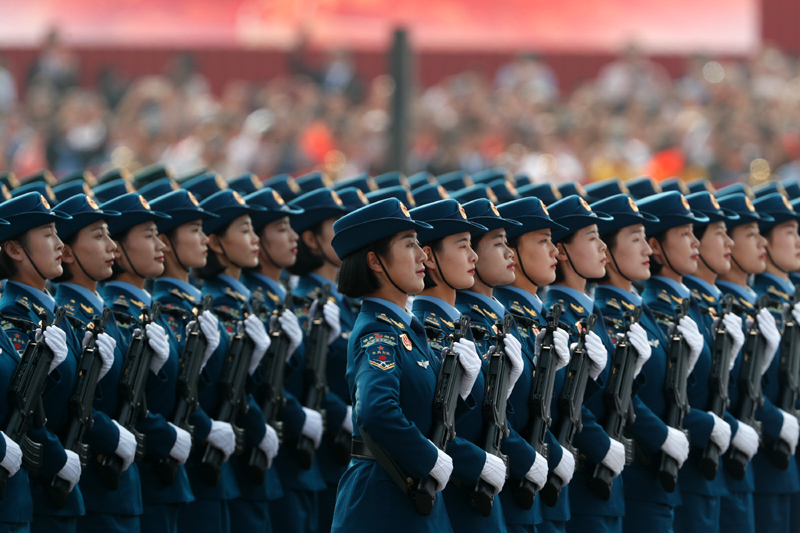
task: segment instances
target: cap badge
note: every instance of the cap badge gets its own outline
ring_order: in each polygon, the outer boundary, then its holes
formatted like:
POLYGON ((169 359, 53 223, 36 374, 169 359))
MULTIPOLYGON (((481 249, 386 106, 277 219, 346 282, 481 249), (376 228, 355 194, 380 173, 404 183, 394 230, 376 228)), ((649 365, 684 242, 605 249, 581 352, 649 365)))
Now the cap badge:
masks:
POLYGON ((745 199, 745 204, 748 210, 752 212, 755 212, 755 208, 750 198, 746 196, 745 199))
POLYGON ((187 190, 188 196, 190 201, 194 206, 199 207, 199 202, 192 192, 188 191, 187 190))
POLYGON ((44 196, 40 194, 40 199, 45 208, 49 210, 50 209, 50 205, 47 200, 44 196))
POLYGON ((359 200, 362 204, 367 205, 369 204, 369 201, 364 193, 361 189, 356 189, 356 193, 359 200))
POLYGON ((466 220, 467 218, 467 216, 465 211, 463 207, 459 202, 458 205, 458 209, 462 219, 466 220))
POLYGON ((400 209, 403 214, 406 218, 411 218, 408 210, 406 206, 401 202, 399 202, 400 209))
POLYGON ((638 207, 635 203, 632 198, 629 197, 628 200, 629 201, 629 205, 633 211, 638 213, 639 212, 639 208, 638 207))
POLYGON ((710 201, 712 205, 715 209, 719 209, 721 208, 715 196, 712 194, 710 197, 710 201))
POLYGON ((89 206, 94 210, 98 210, 99 208, 95 201, 91 196, 87 196, 86 201, 89 206))
MULTIPOLYGON (((589 205, 583 197, 579 198, 580 203, 587 212, 591 212, 591 209, 589 205)), ((576 185, 576 189, 578 186, 580 185, 576 185)))
POLYGON ((139 199, 142 206, 147 210, 151 210, 151 208, 149 204, 145 198, 143 196, 139 195, 139 199))
POLYGON ((344 204, 339 196, 335 191, 331 191, 331 196, 334 202, 337 206, 341 206, 344 204))
POLYGON ((549 213, 543 201, 540 200, 541 208, 545 215, 549 216, 549 213))
POLYGON ((685 196, 681 195, 681 201, 684 208, 688 211, 692 210, 691 209, 687 199, 686 200, 685 196))
POLYGON ((490 207, 495 216, 499 217, 501 216, 494 203, 492 202, 490 202, 490 207))
POLYGON ((284 205, 285 203, 284 199, 283 199, 277 191, 273 190, 272 192, 273 198, 278 205, 284 205))
POLYGON ((233 197, 236 202, 241 205, 246 205, 246 203, 239 193, 237 192, 239 191, 233 191, 233 197))

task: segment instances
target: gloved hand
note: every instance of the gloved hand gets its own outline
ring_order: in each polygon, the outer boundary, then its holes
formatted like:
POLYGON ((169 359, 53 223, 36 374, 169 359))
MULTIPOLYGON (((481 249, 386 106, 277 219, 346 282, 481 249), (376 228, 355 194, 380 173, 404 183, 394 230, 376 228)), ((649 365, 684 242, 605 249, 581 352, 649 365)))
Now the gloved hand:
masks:
POLYGON ((150 368, 153 373, 157 374, 167 361, 169 356, 169 345, 165 331, 159 324, 152 322, 145 326, 145 334, 149 345, 153 351, 153 357, 151 361, 150 368))
POLYGON ((209 444, 223 452, 225 462, 234 453, 236 446, 236 437, 231 424, 215 420, 212 420, 211 429, 206 439, 209 444))
POLYGON ((679 469, 685 462, 689 455, 690 449, 689 442, 685 434, 681 431, 667 425, 668 432, 667 436, 661 447, 661 451, 674 459, 678 463, 679 469))
POLYGON ((727 450, 730 444, 731 436, 731 430, 730 425, 714 413, 709 411, 708 413, 714 418, 714 424, 711 433, 710 438, 719 448, 721 454, 724 454, 727 450))
POLYGON ((698 360, 704 344, 704 339, 698 328, 697 324, 689 316, 683 316, 677 326, 678 330, 683 336, 684 341, 686 342, 690 349, 687 375, 691 374, 698 360))
MULTIPOLYGON (((331 344, 341 335, 340 312, 338 305, 329 300, 323 305, 323 317, 325 322, 330 328, 330 333, 328 339, 328 344, 331 344)), ((313 317, 316 312, 318 302, 316 299, 309 308, 309 317, 313 317)))
POLYGON ((742 318, 732 313, 726 313, 723 319, 727 334, 732 338, 732 344, 729 362, 729 371, 733 369, 736 359, 745 341, 742 325, 742 318))
POLYGON ((759 446, 759 436, 755 429, 742 421, 738 421, 738 429, 732 439, 731 445, 743 453, 747 456, 748 462, 757 453, 759 446))
MULTIPOLYGON (((585 336, 585 346, 586 352, 591 362, 591 367, 589 370, 589 376, 595 381, 606 367, 608 360, 608 356, 606 348, 599 336, 592 331, 585 336)), ((573 344, 572 349, 575 349, 576 344, 573 344)))
POLYGON ((504 462, 495 455, 486 453, 486 458, 479 478, 481 478, 492 486, 494 495, 498 494, 504 485, 506 478, 506 467, 504 462))
POLYGON ((509 376, 507 398, 510 396, 517 381, 522 374, 524 369, 524 362, 522 358, 521 344, 517 338, 509 334, 504 339, 506 353, 511 367, 509 376))
POLYGON ((558 464, 554 469, 553 472, 562 482, 564 486, 570 482, 575 472, 575 459, 573 453, 562 446, 562 457, 558 464))
POLYGON ((454 344, 454 350, 460 354, 459 361, 464 371, 459 388, 459 393, 462 399, 466 399, 469 395, 473 387, 482 366, 482 361, 473 342, 463 338, 454 344))
MULTIPOLYGON (((102 365, 99 374, 98 381, 103 379, 103 378, 113 366, 114 360, 114 352, 116 345, 116 341, 108 334, 104 332, 97 336, 96 345, 99 354, 102 361, 102 365)), ((87 331, 84 336, 82 343, 82 348, 85 348, 93 336, 91 332, 87 331)))
POLYGON ((22 459, 22 452, 20 446, 5 434, 4 432, 0 431, 0 434, 5 442, 6 448, 6 452, 2 461, 0 461, 0 467, 4 468, 8 473, 9 477, 14 476, 21 467, 22 459))
POLYGON ((625 465, 625 449, 623 444, 613 439, 610 439, 610 447, 606 455, 601 462, 605 466, 610 469, 615 477, 621 473, 625 465))
POLYGON ((38 342, 43 336, 45 343, 53 353, 54 357, 47 372, 50 373, 66 359, 68 352, 66 341, 66 332, 52 325, 45 328, 43 335, 41 330, 37 329, 35 334, 35 338, 38 342))
POLYGON ((430 442, 436 448, 438 456, 435 464, 429 474, 437 481, 437 487, 436 491, 439 492, 445 488, 451 476, 453 468, 453 462, 451 457, 430 442))
POLYGON ((128 469, 135 459, 137 444, 135 436, 129 431, 118 423, 116 420, 112 420, 112 421, 119 431, 119 438, 115 453, 118 456, 123 460, 123 465, 122 472, 128 469))
POLYGON ((65 465, 62 468, 56 475, 69 482, 70 485, 69 492, 71 492, 80 479, 81 475, 81 465, 79 456, 71 450, 65 450, 67 458, 65 465))
POLYGON ((277 456, 279 449, 279 440, 276 431, 268 423, 266 426, 266 433, 259 444, 259 448, 266 454, 267 460, 267 468, 271 466, 273 459, 277 456))
POLYGON ((176 460, 180 464, 185 464, 191 451, 192 438, 189 432, 169 422, 168 423, 176 432, 176 440, 169 452, 170 457, 176 460))
POLYGON ((757 320, 760 334, 764 337, 765 341, 761 371, 762 376, 766 373, 780 344, 781 336, 778 330, 774 316, 765 308, 758 311, 757 320))
POLYGON ((297 318, 291 311, 286 310, 278 318, 282 331, 286 334, 290 341, 289 348, 287 352, 286 359, 287 362, 301 343, 303 338, 303 334, 297 318))
POLYGON ((799 431, 798 424, 798 419, 793 415, 782 410, 780 410, 781 414, 783 417, 783 423, 779 434, 779 438, 788 444, 789 444, 792 455, 794 455, 798 442, 799 431))
POLYGON ((204 367, 210 357, 220 344, 220 339, 219 322, 217 316, 210 311, 207 310, 199 315, 198 320, 200 325, 200 329, 207 342, 207 346, 203 355, 203 359, 201 369, 204 367))
POLYGON ((634 373, 634 377, 638 376, 646 362, 648 361, 651 356, 652 351, 648 339, 647 334, 643 327, 638 322, 630 326, 628 337, 630 343, 636 351, 638 355, 635 362, 634 373))
POLYGON ((347 434, 352 435, 353 431, 352 412, 352 406, 348 405, 346 411, 346 415, 344 419, 342 424, 342 428, 346 431, 347 434))
POLYGON ((301 434, 309 438, 313 441, 315 449, 319 448, 323 433, 323 422, 322 415, 317 411, 303 407, 303 410, 306 416, 303 426, 301 430, 301 434))
POLYGON ((542 454, 537 453, 533 464, 525 476, 527 479, 533 483, 538 492, 546 483, 548 472, 547 461, 542 454))
POLYGON ((250 314, 243 322, 245 333, 254 343, 254 348, 250 359, 249 370, 250 376, 254 373, 271 343, 270 339, 266 332, 264 325, 261 321, 255 314, 250 314))
MULTIPOLYGON (((556 357, 556 370, 563 368, 569 363, 570 356, 569 343, 569 333, 560 328, 555 328, 553 335, 553 339, 554 353, 556 357)), ((540 355, 543 340, 547 332, 543 329, 537 334, 535 342, 534 364, 538 364, 538 359, 540 355)))

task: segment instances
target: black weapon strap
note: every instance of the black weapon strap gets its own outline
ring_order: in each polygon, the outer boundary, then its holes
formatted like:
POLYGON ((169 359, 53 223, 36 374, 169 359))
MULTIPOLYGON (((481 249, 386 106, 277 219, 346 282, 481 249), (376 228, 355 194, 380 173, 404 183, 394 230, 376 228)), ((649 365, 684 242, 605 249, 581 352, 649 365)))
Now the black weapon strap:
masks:
POLYGON ((400 467, 394 459, 390 456, 378 445, 359 427, 359 432, 363 441, 378 463, 386 472, 392 480, 405 494, 413 499, 414 496, 400 467))

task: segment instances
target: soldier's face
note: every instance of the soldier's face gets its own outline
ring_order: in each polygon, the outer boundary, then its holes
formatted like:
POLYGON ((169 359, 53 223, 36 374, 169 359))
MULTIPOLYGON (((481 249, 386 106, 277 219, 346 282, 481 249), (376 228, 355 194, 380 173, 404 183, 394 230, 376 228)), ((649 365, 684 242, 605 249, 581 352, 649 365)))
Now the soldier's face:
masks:
MULTIPOLYGON (((60 276, 63 272, 61 262, 64 245, 57 235, 55 224, 51 223, 28 231, 27 244, 27 249, 31 259, 44 277, 48 279, 52 279, 60 276)), ((22 264, 22 268, 28 268, 33 269, 27 257, 25 257, 22 264)))
POLYGON ((732 257, 742 270, 749 274, 755 274, 763 272, 766 267, 766 239, 760 234, 758 226, 756 222, 736 226, 731 232, 731 236, 733 240, 732 257))
POLYGON ((117 242, 117 247, 114 253, 116 263, 128 273, 138 273, 145 277, 159 277, 164 271, 164 250, 165 246, 157 237, 158 233, 155 222, 146 222, 133 227, 121 242, 117 242))
POLYGON ((556 278, 557 250, 551 239, 551 229, 544 229, 523 234, 520 238, 517 249, 518 255, 517 260, 521 270, 524 266, 524 271, 537 286, 544 286, 553 282, 556 278))
POLYGON ((597 226, 593 224, 576 232, 570 243, 560 243, 565 251, 557 258, 562 262, 562 266, 570 267, 582 276, 588 278, 602 278, 606 271, 606 251, 607 247, 600 237, 597 226))
POLYGON ((647 241, 643 225, 639 224, 621 229, 617 234, 614 246, 607 253, 608 259, 607 268, 618 272, 630 280, 645 280, 650 278, 650 258, 652 250, 647 241), (611 252, 616 262, 611 260, 611 252))
POLYGON ((179 261, 187 268, 200 268, 206 265, 208 250, 208 243, 209 239, 203 231, 201 220, 191 222, 180 225, 175 231, 171 241, 167 241, 168 248, 164 253, 173 260, 179 261))
MULTIPOLYGON (((424 262, 427 258, 426 254, 420 247, 417 241, 416 231, 409 231, 397 234, 392 240, 387 257, 382 259, 387 272, 396 285, 406 294, 418 294, 423 290, 425 269, 424 262)), ((383 275, 382 286, 386 288, 393 286, 384 273, 383 275)))
POLYGON ((280 268, 285 268, 295 264, 297 253, 298 234, 291 227, 288 216, 267 224, 261 231, 260 240, 262 249, 259 258, 262 265, 272 265, 273 263, 280 268))
POLYGON ((82 269, 75 264, 78 260, 86 272, 93 280, 102 280, 111 276, 114 262, 114 253, 116 245, 109 235, 106 222, 101 220, 81 229, 71 244, 65 247, 63 260, 63 264, 70 264, 70 270, 76 277, 83 274, 82 269))
POLYGON ((654 255, 665 270, 674 272, 677 276, 693 275, 697 270, 699 255, 699 240, 694 236, 692 224, 686 224, 669 229, 665 233, 663 242, 657 243, 654 238, 649 241, 653 246, 654 255))
POLYGON ((438 285, 446 288, 447 284, 458 290, 469 289, 474 283, 475 263, 479 257, 471 247, 471 239, 468 231, 443 238, 438 250, 424 248, 428 258, 425 265, 430 275, 433 276, 438 285))
POLYGON ((769 233, 767 239, 767 248, 772 261, 778 269, 784 272, 792 272, 800 269, 800 235, 798 235, 798 221, 792 220, 776 225, 769 233))
POLYGON ((699 252, 702 258, 711 270, 718 275, 723 275, 729 272, 731 267, 731 262, 730 260, 733 241, 728 235, 726 228, 725 222, 710 223, 700 241, 699 252))
POLYGON ((512 284, 515 279, 515 270, 514 251, 507 244, 505 229, 493 230, 484 235, 476 246, 478 260, 475 266, 480 277, 487 285, 494 286, 512 284))
POLYGON ((211 248, 217 253, 220 260, 226 266, 230 264, 240 267, 255 267, 258 263, 259 248, 258 243, 258 238, 253 229, 252 223, 249 215, 244 215, 234 220, 223 235, 216 235, 216 242, 210 241, 211 248))

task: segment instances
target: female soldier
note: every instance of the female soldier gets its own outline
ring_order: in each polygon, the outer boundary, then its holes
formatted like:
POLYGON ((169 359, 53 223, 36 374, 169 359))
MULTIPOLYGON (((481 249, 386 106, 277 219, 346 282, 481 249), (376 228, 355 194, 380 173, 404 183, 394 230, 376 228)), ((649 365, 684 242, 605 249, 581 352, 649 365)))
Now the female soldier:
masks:
MULTIPOLYGON (((604 316, 609 335, 614 343, 624 333, 633 310, 638 306, 642 309, 640 322, 630 326, 627 339, 637 352, 635 372, 642 372, 644 378, 638 381, 632 402, 636 421, 625 428, 651 458, 661 451, 675 459, 679 466, 688 458, 689 443, 684 433, 668 426, 659 418, 666 415, 666 402, 663 390, 666 372, 668 342, 650 309, 632 289, 632 282, 647 280, 650 276, 649 262, 652 251, 645 238, 644 222, 657 223, 657 217, 639 211, 627 194, 620 194, 592 204, 592 209, 606 213, 615 219, 611 222, 604 222, 599 225, 602 240, 606 243, 606 275, 595 290, 595 300, 604 316)), ((680 504, 680 492, 669 493, 662 487, 652 469, 635 459, 623 472, 625 503, 624 531, 673 532, 674 507, 680 504)))
MULTIPOLYGON (((452 459, 427 439, 432 423, 432 407, 440 361, 430 351, 423 325, 403 308, 409 295, 423 291, 426 256, 416 243, 416 229, 431 229, 430 225, 413 221, 403 203, 393 198, 371 204, 341 218, 334 226, 333 248, 343 262, 339 278, 339 292, 353 298, 365 297, 348 343, 347 377, 354 418, 353 458, 341 481, 333 521, 333 532, 370 531, 398 531, 433 532, 452 531, 442 498, 437 497, 430 516, 422 516, 409 496, 409 479, 413 485, 431 475, 440 491, 445 487, 453 468, 452 459)), ((469 395, 476 376, 477 356, 465 351, 462 356, 465 375, 459 386, 460 394, 457 421, 474 402, 469 395)))
MULTIPOLYGON (((708 384, 711 367, 710 346, 714 339, 704 337, 697 325, 704 322, 698 305, 691 297, 691 292, 682 282, 683 276, 696 273, 699 243, 692 231, 693 222, 706 223, 710 220, 702 214, 693 212, 683 195, 675 190, 654 195, 639 201, 638 206, 644 212, 660 218, 658 223, 644 223, 648 241, 653 253, 650 268, 652 275, 644 284, 643 300, 653 311, 662 329, 666 332, 675 320, 676 312, 674 307, 686 298, 690 299, 689 316, 681 319, 677 327, 690 349, 688 372, 692 377, 687 388, 690 409, 683 421, 683 427, 690 431, 691 455, 701 454, 710 438, 724 454, 730 443, 730 425, 712 412, 706 412, 709 400, 708 384)), ((675 531, 718 531, 720 519, 720 497, 725 491, 724 476, 717 476, 711 482, 701 473, 699 457, 692 457, 680 470, 679 477, 682 505, 675 510, 675 531)))
MULTIPOLYGON (((191 437, 187 432, 168 422, 174 408, 176 384, 179 368, 178 343, 163 313, 156 322, 148 323, 144 333, 153 352, 146 394, 148 413, 147 418, 137 424, 137 430, 145 434, 147 460, 138 464, 142 488, 143 510, 141 521, 142 529, 151 528, 156 531, 175 532, 179 507, 193 499, 188 481, 182 469, 172 486, 164 486, 158 478, 153 467, 155 461, 169 457, 184 462, 191 448, 191 437)), ((143 309, 151 309, 153 298, 144 288, 146 279, 158 277, 163 271, 163 245, 157 237, 156 221, 168 219, 168 215, 153 210, 138 193, 128 193, 104 204, 104 209, 126 214, 107 220, 109 234, 115 243, 112 279, 101 286, 100 293, 106 306, 114 310, 119 334, 116 340, 121 352, 127 354, 132 337, 139 325, 143 309)))

